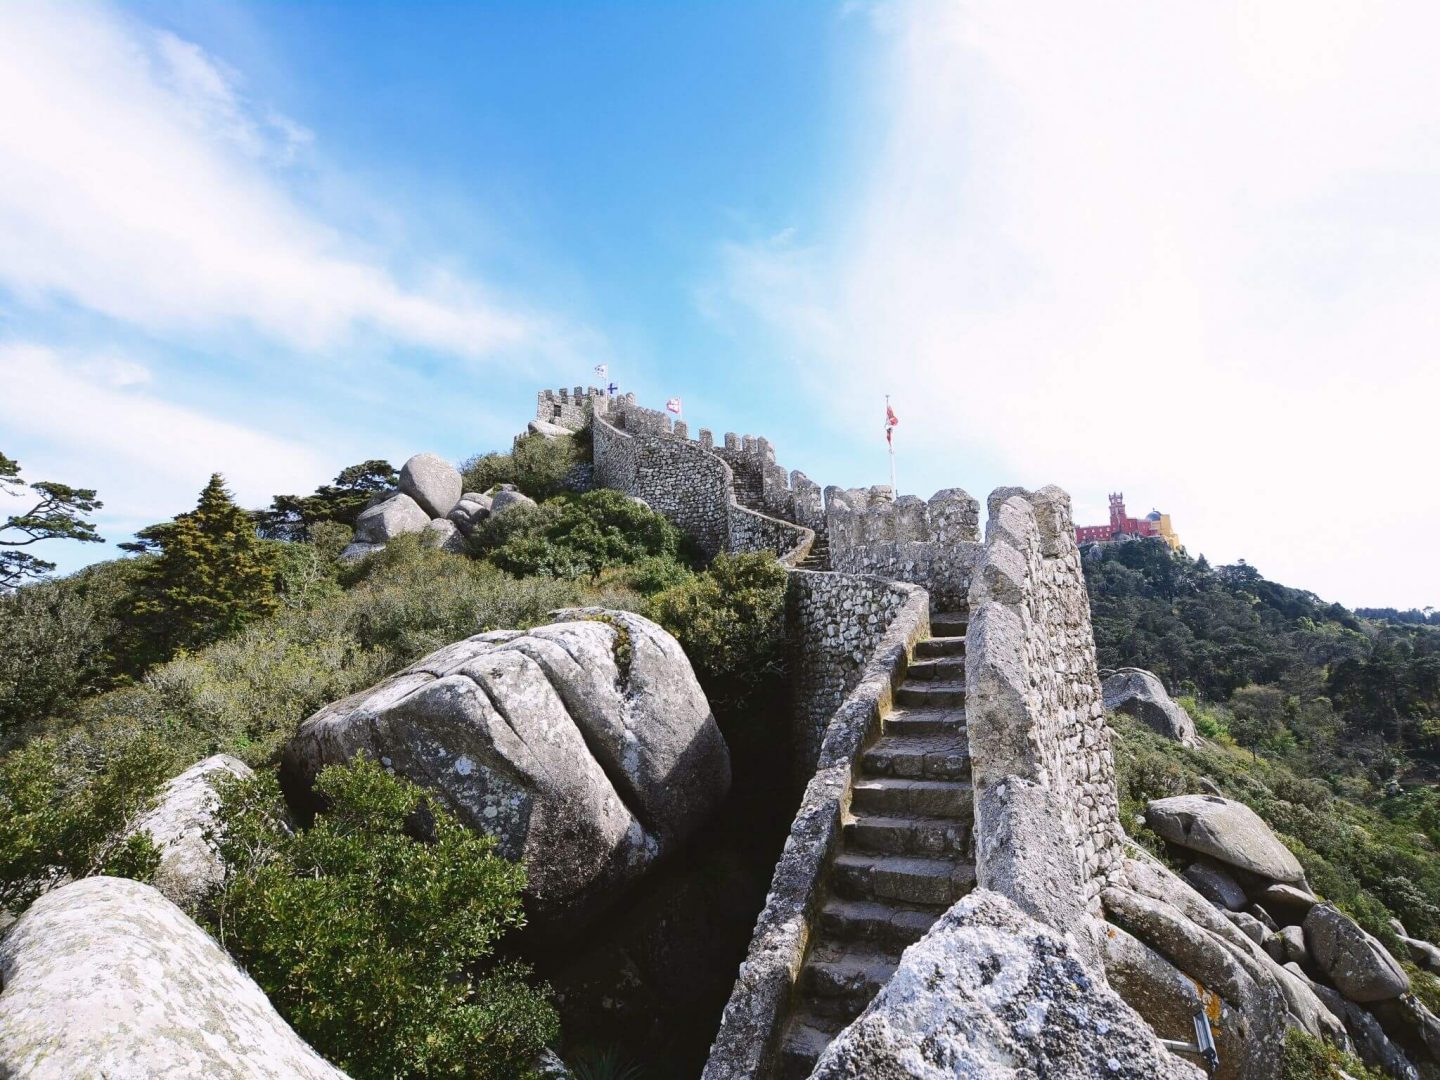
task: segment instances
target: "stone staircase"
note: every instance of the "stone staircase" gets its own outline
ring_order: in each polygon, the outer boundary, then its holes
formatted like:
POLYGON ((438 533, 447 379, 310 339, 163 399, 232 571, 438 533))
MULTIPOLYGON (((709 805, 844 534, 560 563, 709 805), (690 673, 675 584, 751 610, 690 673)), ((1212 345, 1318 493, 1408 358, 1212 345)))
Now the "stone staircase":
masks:
POLYGON ((972 796, 964 711, 965 613, 934 613, 931 620, 932 638, 919 644, 903 684, 895 692, 895 708, 883 718, 880 736, 860 754, 841 841, 824 884, 811 944, 799 974, 780 1051, 777 1074, 783 1080, 806 1078, 833 1037, 865 1008, 894 971, 904 948, 920 938, 949 906, 973 889, 975 875, 971 848, 972 796))
POLYGON ((797 568, 809 571, 831 571, 829 543, 825 535, 817 532, 814 544, 804 560, 799 563, 797 568))

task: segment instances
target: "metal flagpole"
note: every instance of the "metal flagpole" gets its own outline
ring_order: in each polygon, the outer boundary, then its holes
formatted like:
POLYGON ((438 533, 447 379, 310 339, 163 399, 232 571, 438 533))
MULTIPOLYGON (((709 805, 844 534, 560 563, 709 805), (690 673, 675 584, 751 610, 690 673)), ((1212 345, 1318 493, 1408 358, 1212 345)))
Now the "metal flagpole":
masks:
POLYGON ((887 417, 887 442, 889 450, 891 478, 892 499, 898 498, 898 490, 896 482, 896 476, 895 453, 893 443, 893 427, 888 424, 890 413, 890 397, 887 393, 886 397, 887 417))

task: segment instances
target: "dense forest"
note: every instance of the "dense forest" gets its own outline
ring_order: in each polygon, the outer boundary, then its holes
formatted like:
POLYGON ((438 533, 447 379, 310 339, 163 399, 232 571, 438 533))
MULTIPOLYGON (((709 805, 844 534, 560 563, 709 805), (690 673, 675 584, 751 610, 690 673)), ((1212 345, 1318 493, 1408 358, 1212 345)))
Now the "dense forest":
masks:
POLYGON ((1135 821, 1149 799, 1215 788, 1258 811, 1299 857, 1312 884, 1383 940, 1393 935, 1387 919, 1398 916, 1410 931, 1433 939, 1440 934, 1440 790, 1432 783, 1440 754, 1440 628, 1370 620, 1303 590, 1278 585, 1245 563, 1215 568, 1159 543, 1139 542, 1086 549, 1085 567, 1100 667, 1140 666, 1156 673, 1192 716, 1207 742, 1192 751, 1175 745, 1125 717, 1112 716, 1123 821, 1142 844, 1154 841, 1135 821))

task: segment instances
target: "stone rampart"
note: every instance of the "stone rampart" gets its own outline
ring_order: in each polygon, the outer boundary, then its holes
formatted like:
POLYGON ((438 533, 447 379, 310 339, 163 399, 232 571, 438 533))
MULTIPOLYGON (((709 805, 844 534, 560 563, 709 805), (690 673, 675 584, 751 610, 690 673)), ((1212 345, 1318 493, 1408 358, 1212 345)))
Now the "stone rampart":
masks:
POLYGON ((1122 844, 1109 731, 1104 718, 1087 594, 1066 493, 1049 486, 1033 494, 1017 488, 1000 488, 990 496, 985 543, 970 586, 966 670, 968 727, 975 794, 977 878, 980 886, 1006 894, 1024 909, 1063 933, 1091 924, 1086 915, 1099 914, 1099 891, 1121 880, 1122 844))
POLYGON ((698 440, 688 439, 688 426, 665 413, 636 405, 633 393, 615 398, 593 398, 593 451, 595 483, 639 497, 693 536, 708 557, 727 552, 769 551, 790 567, 804 558, 814 541, 814 531, 739 503, 734 471, 716 448, 709 430, 701 430, 698 440))
POLYGON ((923 585, 929 591, 938 610, 962 609, 967 601, 973 567, 981 554, 978 501, 959 488, 938 491, 928 502, 912 495, 893 500, 888 487, 844 490, 832 487, 824 491, 831 566, 839 572, 866 574, 923 585))
POLYGON ((604 390, 594 387, 584 388, 577 386, 572 389, 565 388, 540 390, 537 395, 536 420, 577 431, 581 430, 588 421, 593 411, 603 412, 610 400, 604 390))
POLYGON ((838 708, 862 678, 869 661, 900 609, 912 599, 915 590, 879 578, 836 573, 797 572, 789 575, 786 599, 787 658, 794 703, 793 752, 802 781, 814 769, 828 724, 838 708))
POLYGON ((888 621, 874 623, 874 642, 855 682, 824 728, 814 771, 804 793, 747 952, 701 1080, 731 1080, 771 1076, 779 1036, 816 916, 822 874, 838 844, 843 816, 851 796, 855 762, 865 744, 878 732, 882 716, 890 707, 893 689, 901 683, 916 643, 929 636, 929 598, 923 589, 902 583, 856 582, 848 586, 823 582, 841 575, 795 571, 790 576, 799 619, 811 628, 796 642, 803 652, 814 650, 821 663, 839 644, 826 642, 829 613, 843 611, 845 595, 868 597, 872 604, 880 589, 891 590, 899 600, 888 621))

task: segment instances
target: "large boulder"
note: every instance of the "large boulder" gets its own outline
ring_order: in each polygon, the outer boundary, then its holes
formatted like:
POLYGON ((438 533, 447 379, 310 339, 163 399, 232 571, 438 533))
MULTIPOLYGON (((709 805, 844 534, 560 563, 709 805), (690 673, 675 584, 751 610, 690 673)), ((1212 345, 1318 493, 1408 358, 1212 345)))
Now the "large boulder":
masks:
POLYGON ((356 520, 355 533, 355 543, 372 544, 383 544, 402 534, 423 532, 428 526, 432 517, 412 498, 403 492, 392 495, 363 511, 356 520))
POLYGON ((424 534, 426 542, 444 551, 454 554, 464 553, 466 547, 465 538, 454 521, 446 519, 433 519, 428 524, 424 534))
POLYGON ((519 507, 528 507, 532 508, 537 505, 535 501, 517 490, 511 489, 507 490, 503 489, 496 492, 491 499, 491 513, 497 515, 519 507))
POLYGON ((463 483, 460 473, 449 461, 433 453, 422 453, 413 456, 401 467, 399 483, 400 491, 414 500, 429 518, 445 518, 461 499, 463 483))
POLYGON ((1246 907, 1249 901, 1243 888, 1224 870, 1204 863, 1194 863, 1186 869, 1183 876, 1194 888, 1215 905, 1233 911, 1240 911, 1246 907))
POLYGON ((497 838, 501 854, 527 863, 530 906, 537 923, 573 930, 613 900, 659 858, 675 849, 716 811, 729 789, 729 754, 700 686, 679 644, 656 624, 631 613, 593 610, 569 613, 562 621, 531 630, 489 632, 447 646, 370 689, 328 706, 305 721, 283 755, 282 780, 291 799, 303 801, 318 769, 365 752, 396 772, 433 790, 469 826, 497 838))
POLYGON ((1224 864, 1270 880, 1290 884, 1304 884, 1304 872, 1295 856, 1277 840, 1257 814, 1243 803, 1211 795, 1186 795, 1151 801, 1147 806, 1145 819, 1148 826, 1171 843, 1207 855, 1224 864))
POLYGON ((975 891, 951 908, 919 942, 907 949, 896 972, 862 1015, 836 1037, 818 1061, 810 1080, 892 1080, 951 1077, 1019 1080, 1039 1076, 1070 1077, 1101 1076, 1122 1080, 1197 1080, 1205 1074, 1196 1066, 1165 1050, 1143 1019, 1076 957, 1063 937, 1029 917, 1005 897, 982 889, 975 891))
POLYGON ((160 862, 152 883, 166 897, 188 911, 200 907, 223 881, 224 867, 205 834, 214 826, 219 803, 216 783, 227 777, 248 778, 254 774, 242 761, 222 753, 201 761, 168 782, 155 806, 135 821, 129 831, 146 833, 159 852, 160 862))
POLYGON ((1103 703, 1106 710, 1134 716, 1162 735, 1187 746, 1198 745, 1198 740, 1193 721, 1185 711, 1171 699, 1160 680, 1151 672, 1137 668, 1123 668, 1106 673, 1102 685, 1103 703))
POLYGON ((104 1077, 108 1080, 189 1080, 199 1077, 245 1080, 345 1080, 345 1075, 311 1050, 277 1014, 261 990, 204 931, 154 888, 131 880, 94 876, 42 895, 21 917, 0 944, 0 1076, 40 1080, 104 1077))
POLYGON ((491 496, 471 492, 463 494, 461 499, 448 515, 448 519, 454 523, 466 537, 471 536, 491 513, 491 496))
POLYGON ((1316 965, 1342 994, 1352 1001, 1366 1003, 1394 999, 1410 990, 1409 978, 1380 942, 1367 933, 1352 920, 1330 904, 1317 904, 1306 916, 1303 924, 1305 944, 1316 965))

